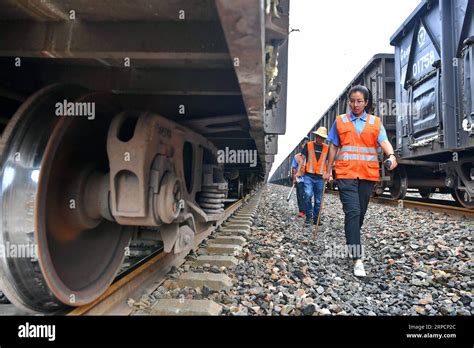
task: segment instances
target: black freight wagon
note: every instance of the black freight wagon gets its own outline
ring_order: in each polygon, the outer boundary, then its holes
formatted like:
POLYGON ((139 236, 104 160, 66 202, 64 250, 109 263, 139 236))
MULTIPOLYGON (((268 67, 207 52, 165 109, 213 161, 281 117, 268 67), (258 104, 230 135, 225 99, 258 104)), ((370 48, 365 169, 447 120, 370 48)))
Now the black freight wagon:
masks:
POLYGON ((474 0, 441 0, 439 1, 423 1, 396 32, 391 39, 391 44, 395 46, 396 100, 398 106, 396 150, 400 157, 400 165, 392 176, 391 191, 394 198, 403 198, 408 188, 417 188, 426 196, 437 189, 442 192, 452 193, 456 200, 464 206, 474 208, 474 128, 473 123, 474 111, 473 102, 474 84, 473 80, 474 64, 474 23, 473 18, 474 0))

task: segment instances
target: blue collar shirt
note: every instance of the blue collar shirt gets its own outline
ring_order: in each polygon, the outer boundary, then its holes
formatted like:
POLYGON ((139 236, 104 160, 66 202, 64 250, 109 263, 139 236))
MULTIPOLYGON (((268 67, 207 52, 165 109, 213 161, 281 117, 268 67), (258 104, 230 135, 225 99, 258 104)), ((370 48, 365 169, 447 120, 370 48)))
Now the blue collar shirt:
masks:
MULTIPOLYGON (((366 111, 362 116, 358 117, 354 115, 351 110, 350 115, 350 119, 353 123, 357 132, 360 135, 364 128, 366 124, 367 119, 367 115, 366 111)), ((339 135, 337 131, 336 122, 334 122, 329 132, 327 141, 332 144, 338 147, 340 146, 340 140, 339 135)), ((385 140, 388 140, 387 133, 382 123, 377 141, 379 145, 385 140)))

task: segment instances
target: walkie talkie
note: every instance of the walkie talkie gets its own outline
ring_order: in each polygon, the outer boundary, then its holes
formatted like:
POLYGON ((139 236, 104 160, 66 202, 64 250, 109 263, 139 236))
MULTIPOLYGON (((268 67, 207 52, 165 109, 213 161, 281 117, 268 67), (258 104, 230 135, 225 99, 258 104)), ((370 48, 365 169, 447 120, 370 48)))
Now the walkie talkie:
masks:
MULTIPOLYGON (((392 165, 392 161, 388 158, 384 161, 384 165, 387 170, 390 170, 390 168, 392 165)), ((391 156, 390 154, 389 157, 391 156)))

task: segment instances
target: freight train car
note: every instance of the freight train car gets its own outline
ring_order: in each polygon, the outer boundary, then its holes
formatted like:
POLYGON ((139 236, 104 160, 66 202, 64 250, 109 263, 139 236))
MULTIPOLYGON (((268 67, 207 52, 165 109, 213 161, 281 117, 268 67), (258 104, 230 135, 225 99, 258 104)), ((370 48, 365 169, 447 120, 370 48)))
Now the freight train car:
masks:
POLYGON ((436 189, 442 192, 452 193, 454 198, 466 208, 474 208, 474 75, 474 0, 441 0, 439 1, 423 1, 391 38, 391 44, 395 46, 396 92, 396 102, 401 106, 397 121, 397 137, 395 147, 401 159, 399 167, 392 175, 391 191, 394 198, 403 198, 408 188, 418 188, 428 194, 436 189))
POLYGON ((277 135, 285 133, 289 0, 137 0, 133 1, 51 0, 16 1, 0 0, 0 93, 1 113, 0 244, 4 251, 0 256, 0 288, 12 303, 27 311, 54 312, 65 306, 78 306, 95 301, 113 281, 132 237, 162 241, 164 252, 180 254, 189 252, 196 234, 206 230, 222 217, 224 205, 253 190, 267 178, 277 149, 277 135), (20 256, 19 248, 27 252, 20 256))
MULTIPOLYGON (((325 126, 329 130, 338 115, 349 112, 349 106, 347 96, 348 92, 352 86, 360 84, 366 86, 371 92, 371 99, 367 107, 370 113, 377 115, 380 117, 386 129, 390 141, 394 144, 396 135, 395 100, 395 79, 394 56, 390 54, 378 54, 373 57, 369 61, 348 85, 307 134, 311 139, 311 133, 321 126, 325 126)), ((290 184, 291 170, 291 161, 293 157, 299 150, 297 145, 292 151, 283 161, 273 174, 269 182, 273 183, 286 185, 290 184)), ((387 172, 382 168, 382 180, 376 188, 380 194, 384 188, 384 183, 391 179, 387 172)))

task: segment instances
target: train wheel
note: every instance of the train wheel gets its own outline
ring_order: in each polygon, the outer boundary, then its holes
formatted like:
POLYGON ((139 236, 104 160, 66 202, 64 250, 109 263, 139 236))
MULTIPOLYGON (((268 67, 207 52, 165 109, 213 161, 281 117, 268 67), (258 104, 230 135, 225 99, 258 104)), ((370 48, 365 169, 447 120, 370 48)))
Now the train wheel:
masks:
POLYGON ((470 209, 474 209, 474 200, 470 199, 469 195, 465 191, 458 189, 454 189, 454 191, 452 194, 453 197, 456 201, 458 203, 464 207, 470 209))
POLYGON ((460 206, 461 206, 461 203, 458 198, 457 194, 453 191, 452 193, 451 191, 451 195, 455 202, 460 206))
POLYGON ((433 193, 434 193, 434 189, 432 188, 419 188, 418 190, 421 197, 425 199, 430 199, 433 193))
POLYGON ((108 165, 105 145, 109 122, 115 113, 102 98, 92 95, 87 95, 85 90, 76 86, 54 85, 38 91, 21 106, 8 125, 0 144, 1 155, 0 202, 1 209, 0 242, 8 246, 7 250, 17 250, 15 254, 7 253, 0 258, 0 287, 11 302, 27 311, 38 312, 54 312, 65 305, 78 306, 92 301, 102 294, 112 282, 124 258, 124 250, 128 245, 134 228, 120 226, 112 221, 86 215, 89 200, 79 194, 90 178, 100 176, 101 171, 106 172, 108 165), (55 106, 65 100, 94 103, 95 115, 93 121, 84 117, 59 117, 55 115, 55 106), (20 248, 31 252, 21 256, 17 253, 20 248))
POLYGON ((393 173, 391 183, 389 187, 390 193, 393 199, 403 199, 406 195, 408 186, 407 183, 407 178, 406 171, 405 167, 401 166, 398 166, 393 173))

